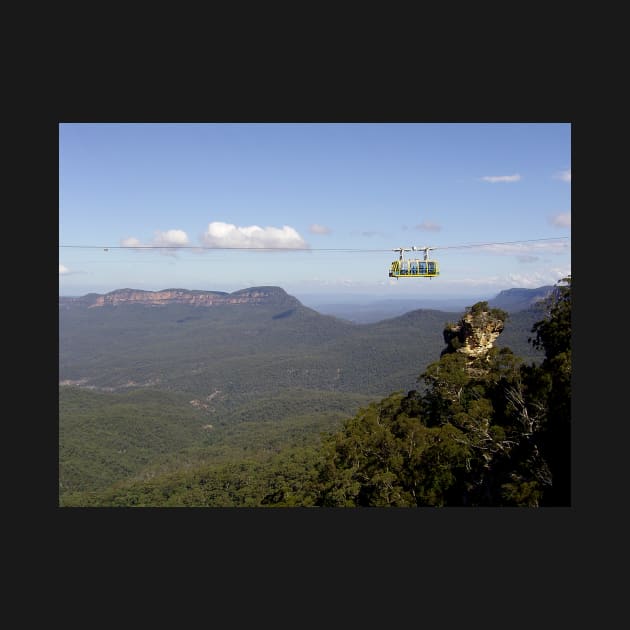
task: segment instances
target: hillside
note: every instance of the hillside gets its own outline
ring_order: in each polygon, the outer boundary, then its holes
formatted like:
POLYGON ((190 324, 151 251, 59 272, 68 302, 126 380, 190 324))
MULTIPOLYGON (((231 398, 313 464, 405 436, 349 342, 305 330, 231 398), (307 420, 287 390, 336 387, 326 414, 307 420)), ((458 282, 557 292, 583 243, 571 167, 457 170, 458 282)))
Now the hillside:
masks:
MULTIPOLYGON (((372 400, 396 390, 404 392, 421 387, 416 378, 442 351, 444 324, 457 319, 459 314, 420 309, 372 324, 359 325, 315 312, 278 287, 256 287, 229 294, 218 292, 189 292, 180 288, 148 293, 127 289, 102 296, 92 294, 78 298, 60 298, 59 323, 60 425, 60 493, 67 505, 73 493, 101 491, 118 482, 172 473, 177 475, 182 466, 222 466, 235 461, 263 461, 296 448, 316 447, 321 431, 331 430, 372 400)), ((517 353, 536 354, 526 341, 536 316, 532 310, 511 315, 497 344, 509 345, 517 353)), ((81 493, 74 500, 83 501, 81 493)))
POLYGON ((439 347, 439 333, 448 315, 433 311, 415 311, 402 317, 368 326, 357 326, 330 316, 319 315, 282 291, 263 303, 222 304, 206 308, 181 304, 171 304, 155 307, 126 303, 96 308, 81 306, 60 309, 60 382, 110 390, 133 387, 147 387, 188 392, 198 396, 206 396, 220 389, 220 400, 225 401, 235 394, 253 397, 282 388, 299 387, 349 392, 383 393, 391 388, 413 388, 418 370, 439 347))

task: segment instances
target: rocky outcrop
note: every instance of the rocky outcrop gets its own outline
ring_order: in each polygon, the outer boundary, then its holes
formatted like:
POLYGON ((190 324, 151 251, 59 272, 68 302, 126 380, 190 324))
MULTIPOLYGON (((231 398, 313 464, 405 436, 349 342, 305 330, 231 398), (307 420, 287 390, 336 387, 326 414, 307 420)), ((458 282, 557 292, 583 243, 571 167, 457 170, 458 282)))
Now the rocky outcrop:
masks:
POLYGON ((487 354, 502 331, 507 314, 499 309, 490 309, 487 302, 479 302, 468 309, 458 323, 446 326, 443 335, 447 346, 442 355, 454 352, 461 353, 473 359, 481 358, 487 354))
POLYGON ((106 294, 89 294, 83 297, 71 298, 60 298, 59 302, 60 306, 78 305, 90 308, 108 306, 116 306, 126 304, 139 304, 149 306, 163 306, 173 304, 184 304, 193 306, 208 307, 217 305, 250 304, 273 304, 298 303, 297 299, 290 297, 281 287, 254 287, 231 293, 180 289, 167 289, 159 291, 150 291, 130 289, 119 289, 106 294))

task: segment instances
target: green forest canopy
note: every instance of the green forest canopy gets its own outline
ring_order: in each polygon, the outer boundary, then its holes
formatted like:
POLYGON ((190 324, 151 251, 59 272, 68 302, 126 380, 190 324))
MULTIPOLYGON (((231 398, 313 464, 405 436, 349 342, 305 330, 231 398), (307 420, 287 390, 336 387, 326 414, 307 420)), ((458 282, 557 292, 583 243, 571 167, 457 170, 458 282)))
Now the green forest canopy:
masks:
MULTIPOLYGON (((486 355, 472 359, 451 346, 418 377, 419 389, 407 393, 395 392, 378 402, 370 403, 342 425, 340 430, 327 434, 320 447, 311 443, 274 452, 266 459, 250 459, 239 462, 200 465, 192 469, 167 472, 149 479, 121 482, 104 491, 71 493, 65 497, 63 505, 138 506, 320 506, 324 507, 395 506, 570 506, 571 336, 571 277, 564 278, 547 300, 543 318, 532 326, 531 346, 544 351, 544 361, 527 364, 506 347, 493 347, 486 355)), ((498 319, 506 314, 479 302, 468 311, 475 316, 485 312, 498 319)))

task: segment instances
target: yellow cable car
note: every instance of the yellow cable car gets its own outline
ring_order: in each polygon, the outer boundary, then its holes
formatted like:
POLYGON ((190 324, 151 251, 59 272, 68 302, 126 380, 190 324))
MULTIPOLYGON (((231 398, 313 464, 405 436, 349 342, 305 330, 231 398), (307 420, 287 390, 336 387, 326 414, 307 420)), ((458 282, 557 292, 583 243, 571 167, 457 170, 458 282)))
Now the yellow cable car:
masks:
POLYGON ((392 261, 389 272, 389 277, 400 278, 414 278, 427 277, 431 278, 439 275, 439 266, 437 261, 428 259, 428 251, 435 248, 428 247, 420 248, 413 247, 411 248, 399 248, 392 250, 399 252, 399 259, 392 261), (423 259, 404 259, 404 251, 424 251, 424 255, 423 259))

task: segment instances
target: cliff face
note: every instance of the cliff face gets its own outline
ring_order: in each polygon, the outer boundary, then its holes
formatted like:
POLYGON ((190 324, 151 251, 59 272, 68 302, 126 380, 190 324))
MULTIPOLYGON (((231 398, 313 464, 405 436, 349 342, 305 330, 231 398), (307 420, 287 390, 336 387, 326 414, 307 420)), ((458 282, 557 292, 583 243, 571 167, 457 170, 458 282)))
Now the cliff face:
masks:
POLYGON ((72 304, 85 306, 89 308, 127 304, 139 304, 149 306, 162 306, 172 304, 183 304, 195 306, 208 307, 217 305, 248 304, 254 304, 297 303, 298 301, 290 296, 282 289, 278 287, 254 287, 230 293, 207 291, 194 291, 183 289, 167 289, 159 291, 149 291, 129 289, 116 290, 106 294, 89 294, 85 296, 76 298, 60 298, 59 305, 63 306, 72 304))
POLYGON ((470 308, 458 323, 446 327, 443 334, 447 347, 442 354, 454 352, 461 353, 473 359, 482 357, 486 355, 504 328, 504 323, 507 313, 498 309, 489 309, 486 302, 481 302, 470 308))

